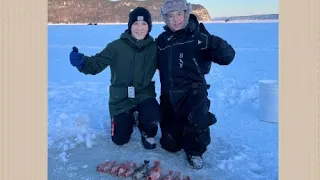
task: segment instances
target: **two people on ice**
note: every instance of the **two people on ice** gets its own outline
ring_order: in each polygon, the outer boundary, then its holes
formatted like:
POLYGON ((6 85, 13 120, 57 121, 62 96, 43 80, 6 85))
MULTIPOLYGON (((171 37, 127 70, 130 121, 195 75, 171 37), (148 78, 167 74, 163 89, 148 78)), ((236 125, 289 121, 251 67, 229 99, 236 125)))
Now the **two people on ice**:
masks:
POLYGON ((111 78, 109 107, 112 124, 111 135, 113 142, 120 145, 129 142, 133 127, 133 111, 137 110, 139 114, 139 120, 138 127, 141 133, 142 144, 147 149, 152 149, 156 147, 154 139, 157 133, 159 123, 161 131, 160 146, 170 152, 176 152, 183 149, 186 155, 187 162, 190 167, 196 169, 200 169, 204 166, 202 157, 211 141, 209 127, 217 122, 215 115, 209 112, 210 104, 207 91, 209 87, 205 79, 205 74, 209 73, 211 62, 221 65, 229 65, 235 57, 235 52, 231 45, 221 38, 210 34, 205 28, 203 24, 198 22, 196 16, 191 14, 190 4, 183 0, 166 0, 161 10, 165 23, 164 31, 155 40, 149 34, 152 28, 151 15, 147 9, 139 7, 132 11, 129 16, 128 30, 123 33, 120 38, 110 43, 99 53, 90 57, 78 52, 78 48, 74 48, 70 55, 71 64, 84 74, 96 74, 104 70, 109 65, 111 69, 111 78), (157 68, 159 70, 161 86, 160 105, 156 100, 155 86, 152 79, 157 68))

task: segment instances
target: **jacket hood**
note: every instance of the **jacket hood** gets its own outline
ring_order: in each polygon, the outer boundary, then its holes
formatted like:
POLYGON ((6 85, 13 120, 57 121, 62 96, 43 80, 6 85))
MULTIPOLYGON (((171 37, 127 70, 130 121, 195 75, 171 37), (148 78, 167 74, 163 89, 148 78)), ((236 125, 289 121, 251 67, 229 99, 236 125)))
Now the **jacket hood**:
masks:
MULTIPOLYGON (((198 21, 196 16, 194 14, 190 14, 190 15, 187 26, 184 28, 180 30, 179 30, 175 32, 185 31, 189 32, 193 32, 197 30, 198 30, 199 26, 199 21, 198 21)), ((163 27, 165 31, 172 33, 176 33, 172 31, 168 25, 166 25, 163 27)))

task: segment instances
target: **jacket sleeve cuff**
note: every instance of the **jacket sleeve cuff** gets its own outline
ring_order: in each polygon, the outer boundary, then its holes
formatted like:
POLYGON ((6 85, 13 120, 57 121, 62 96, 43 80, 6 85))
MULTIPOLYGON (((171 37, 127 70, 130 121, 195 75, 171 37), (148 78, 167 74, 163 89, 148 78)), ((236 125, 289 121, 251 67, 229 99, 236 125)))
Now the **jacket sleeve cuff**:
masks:
POLYGON ((85 57, 83 54, 82 57, 78 67, 76 67, 80 70, 82 70, 84 68, 85 64, 85 57))

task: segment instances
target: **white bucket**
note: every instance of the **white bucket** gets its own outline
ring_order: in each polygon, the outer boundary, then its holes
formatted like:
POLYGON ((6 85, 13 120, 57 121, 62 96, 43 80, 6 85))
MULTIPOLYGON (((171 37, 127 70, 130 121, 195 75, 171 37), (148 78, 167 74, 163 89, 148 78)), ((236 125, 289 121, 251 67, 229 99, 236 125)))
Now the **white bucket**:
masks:
POLYGON ((260 81, 259 82, 259 93, 260 119, 263 121, 275 123, 278 123, 278 81, 274 80, 262 80, 260 81))

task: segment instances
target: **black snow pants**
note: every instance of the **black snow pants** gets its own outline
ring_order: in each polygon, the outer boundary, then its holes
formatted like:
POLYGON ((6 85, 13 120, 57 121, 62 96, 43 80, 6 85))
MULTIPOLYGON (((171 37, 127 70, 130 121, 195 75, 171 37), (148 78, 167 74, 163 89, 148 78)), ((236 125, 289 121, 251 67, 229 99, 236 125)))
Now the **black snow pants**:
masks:
POLYGON ((112 140, 115 144, 120 145, 127 144, 130 140, 131 136, 133 132, 134 122, 134 114, 133 116, 134 111, 138 111, 139 115, 138 127, 141 133, 148 137, 155 137, 157 133, 158 129, 158 123, 160 120, 160 113, 159 104, 155 98, 149 98, 137 105, 137 107, 116 116, 111 119, 111 134, 112 140))
POLYGON ((160 123, 161 133, 160 143, 162 148, 170 152, 176 152, 182 149, 185 151, 186 155, 191 155, 202 156, 206 151, 208 146, 211 142, 210 131, 209 127, 217 122, 216 117, 209 111, 210 105, 210 101, 207 97, 207 88, 199 88, 195 89, 192 89, 189 93, 185 94, 183 98, 178 103, 174 104, 171 103, 169 95, 163 93, 160 98, 161 119, 160 123))

